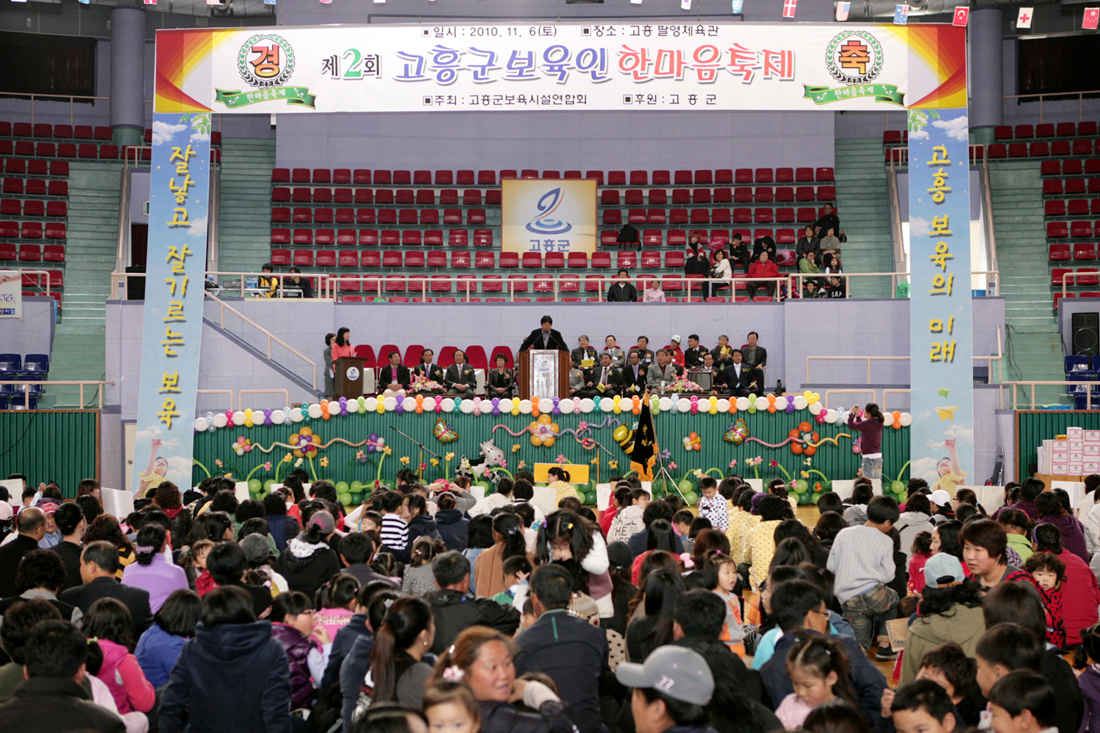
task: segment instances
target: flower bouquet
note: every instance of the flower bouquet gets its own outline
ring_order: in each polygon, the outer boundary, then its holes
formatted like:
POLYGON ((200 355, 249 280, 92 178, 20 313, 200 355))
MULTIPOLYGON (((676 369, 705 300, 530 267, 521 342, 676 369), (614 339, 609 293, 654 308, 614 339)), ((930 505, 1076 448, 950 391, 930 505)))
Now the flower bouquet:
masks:
POLYGON ((410 393, 417 394, 441 394, 444 390, 442 385, 430 379, 425 374, 416 374, 413 378, 410 387, 410 393))
POLYGON ((677 376, 668 388, 672 393, 696 393, 702 391, 702 387, 696 383, 687 378, 686 373, 677 376))

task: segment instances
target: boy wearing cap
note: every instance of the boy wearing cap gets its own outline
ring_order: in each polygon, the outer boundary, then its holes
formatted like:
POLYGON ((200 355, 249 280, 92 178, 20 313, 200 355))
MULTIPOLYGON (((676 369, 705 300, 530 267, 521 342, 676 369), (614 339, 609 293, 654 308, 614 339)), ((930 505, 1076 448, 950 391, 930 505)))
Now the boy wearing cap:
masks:
POLYGON ((681 348, 681 337, 678 335, 673 335, 671 342, 665 349, 671 357, 671 362, 677 366, 682 368, 686 367, 686 357, 684 352, 681 348))
POLYGON ((636 733, 663 733, 672 729, 679 733, 704 733, 711 731, 708 714, 704 708, 711 702, 715 684, 712 673, 705 659, 695 651, 675 646, 662 646, 653 651, 643 664, 621 662, 615 676, 622 685, 632 688, 631 709, 636 733))
POLYGON ((911 624, 902 661, 899 683, 904 685, 917 679, 921 663, 926 653, 948 642, 955 642, 972 658, 976 652, 977 644, 985 630, 983 612, 972 583, 966 588, 960 588, 966 579, 963 567, 955 556, 942 552, 934 555, 927 561, 924 571, 927 592, 919 610, 920 618, 911 624))

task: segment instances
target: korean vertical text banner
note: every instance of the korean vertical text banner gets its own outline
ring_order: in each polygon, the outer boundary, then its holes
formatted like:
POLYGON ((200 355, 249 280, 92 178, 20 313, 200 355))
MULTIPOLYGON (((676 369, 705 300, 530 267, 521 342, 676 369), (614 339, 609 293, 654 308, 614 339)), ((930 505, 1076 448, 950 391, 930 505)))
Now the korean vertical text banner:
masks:
POLYGON ((909 191, 911 299, 910 303, 912 439, 910 476, 927 480, 934 489, 944 489, 953 495, 955 486, 974 482, 973 447, 974 432, 972 310, 971 280, 968 121, 966 108, 909 110, 909 191))
POLYGON ((132 486, 137 493, 169 480, 183 488, 191 486, 193 437, 201 337, 207 243, 211 114, 154 114, 150 190, 149 239, 138 415, 132 486))
POLYGON ((502 252, 521 252, 562 253, 582 252, 590 254, 596 251, 597 220, 597 186, 595 180, 563 180, 507 179, 502 181, 502 252))

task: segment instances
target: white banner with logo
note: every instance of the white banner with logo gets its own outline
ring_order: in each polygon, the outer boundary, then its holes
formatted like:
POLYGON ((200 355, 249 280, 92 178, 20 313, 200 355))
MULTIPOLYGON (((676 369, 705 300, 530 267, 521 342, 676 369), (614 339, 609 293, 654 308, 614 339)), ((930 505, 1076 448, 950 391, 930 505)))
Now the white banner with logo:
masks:
POLYGON ((21 287, 22 277, 20 272, 11 270, 0 270, 0 318, 22 318, 22 292, 21 287))
POLYGON ((595 180, 558 180, 506 179, 502 182, 502 252, 537 252, 546 253, 595 252, 597 243, 597 189, 595 180))
POLYGON ((694 23, 682 19, 663 22, 332 26, 299 28, 162 30, 157 32, 156 112, 281 113, 411 111, 703 109, 728 110, 886 110, 899 108, 966 106, 965 28, 931 24, 913 25, 694 23))

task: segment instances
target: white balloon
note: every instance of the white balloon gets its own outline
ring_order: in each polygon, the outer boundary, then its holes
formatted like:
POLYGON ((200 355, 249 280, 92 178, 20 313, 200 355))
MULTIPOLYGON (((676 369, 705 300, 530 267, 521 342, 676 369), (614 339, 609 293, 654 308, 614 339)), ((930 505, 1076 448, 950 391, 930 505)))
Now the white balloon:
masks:
POLYGON ((811 414, 816 416, 824 410, 823 406, 820 402, 816 402, 809 405, 809 410, 811 414))
POLYGON ((404 397, 402 403, 402 407, 404 411, 409 412, 415 411, 417 405, 416 401, 414 397, 404 397))
POLYGON ((315 403, 310 405, 309 406, 307 412, 308 416, 313 419, 317 419, 322 417, 322 412, 320 404, 315 403))
POLYGON ((717 400, 716 409, 718 413, 725 413, 729 411, 730 400, 723 398, 721 398, 717 400))
POLYGON ((298 423, 303 421, 305 417, 301 409, 296 407, 291 410, 291 418, 294 423, 298 423))
POLYGON ((907 427, 911 425, 913 421, 912 415, 907 412, 902 412, 900 418, 900 423, 903 427, 907 427))
POLYGON ((519 404, 519 411, 523 414, 531 414, 532 410, 530 400, 521 400, 519 404))
POLYGON ((894 417, 892 412, 884 412, 884 421, 883 423, 884 427, 891 427, 894 421, 894 417))
POLYGON ((246 418, 244 411, 237 411, 232 414, 233 421, 235 426, 243 426, 245 422, 246 418))
POLYGON ((498 405, 499 409, 502 413, 510 413, 513 408, 513 400, 510 398, 504 398, 499 401, 498 405))
POLYGON ((340 405, 338 401, 330 401, 327 406, 330 416, 337 416, 341 414, 340 405))
POLYGON ((744 411, 749 409, 750 403, 747 397, 742 396, 737 398, 736 402, 736 406, 739 411, 744 411))
POLYGON ((826 423, 833 424, 837 422, 838 416, 836 410, 830 409, 826 411, 824 419, 826 423))
POLYGON ((774 403, 777 411, 785 411, 788 405, 788 401, 786 397, 782 396, 776 398, 775 403, 774 403))
POLYGON ((543 413, 552 413, 554 407, 553 400, 548 398, 541 398, 538 403, 539 410, 543 413))
POLYGON ((580 403, 580 411, 583 413, 591 413, 595 408, 595 404, 592 399, 588 398, 583 398, 580 403))
POLYGON ((284 413, 280 410, 273 410, 271 417, 272 423, 276 425, 282 425, 286 421, 286 417, 284 413))
POLYGON ((214 414, 213 423, 216 428, 224 428, 228 423, 227 416, 223 413, 214 414))
POLYGON ((466 399, 459 404, 459 408, 461 412, 465 414, 471 414, 474 410, 474 405, 472 400, 466 399))
POLYGON ((673 402, 671 398, 666 396, 660 397, 659 406, 661 411, 671 411, 673 408, 673 402))
POLYGON ((794 398, 794 405, 797 410, 801 410, 806 409, 809 403, 805 396, 801 395, 796 395, 794 398))
POLYGON ((690 399, 686 398, 680 398, 676 404, 678 411, 684 413, 690 412, 691 404, 690 399))
POLYGON ((572 399, 564 399, 559 402, 559 407, 560 411, 564 414, 570 414, 574 412, 574 403, 572 399))
POLYGON ((608 413, 613 412, 614 408, 614 403, 612 398, 602 398, 598 404, 599 408, 601 412, 608 413))
POLYGON ((367 397, 364 401, 364 410, 368 413, 372 413, 377 411, 378 399, 375 397, 367 397))
POLYGON ((204 417, 197 417, 194 423, 194 429, 198 432, 202 432, 208 429, 209 425, 208 420, 204 417))
POLYGON ((396 399, 391 396, 389 397, 385 397, 382 401, 383 406, 386 412, 393 412, 396 408, 396 399))

